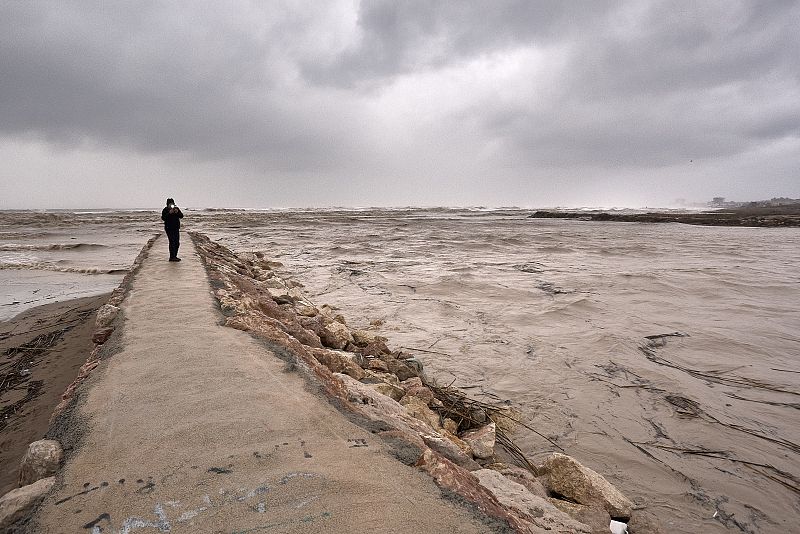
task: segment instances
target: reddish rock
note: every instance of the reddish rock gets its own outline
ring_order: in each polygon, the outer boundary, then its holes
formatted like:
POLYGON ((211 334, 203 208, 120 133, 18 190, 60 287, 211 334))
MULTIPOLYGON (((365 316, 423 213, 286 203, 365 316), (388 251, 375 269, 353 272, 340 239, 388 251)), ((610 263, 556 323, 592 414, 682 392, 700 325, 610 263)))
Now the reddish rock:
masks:
POLYGON ((378 335, 373 332, 365 330, 353 330, 352 334, 354 340, 354 344, 361 347, 365 347, 373 343, 379 342, 385 344, 388 340, 387 338, 378 335))
POLYGON ((321 330, 320 337, 322 342, 325 346, 337 349, 342 349, 346 347, 348 343, 352 341, 352 337, 349 330, 346 326, 339 322, 334 321, 324 326, 321 330))
POLYGON ((407 380, 418 375, 417 371, 402 361, 388 357, 384 359, 390 372, 396 375, 400 381, 407 380))
POLYGON ((367 369, 378 372, 388 372, 388 367, 385 362, 377 358, 373 358, 368 360, 367 369))
POLYGON ((391 384, 398 387, 402 389, 400 382, 396 376, 390 373, 386 372, 373 371, 367 369, 365 378, 362 381, 369 384, 374 384, 384 382, 391 384))
POLYGON ((406 465, 414 465, 427 447, 425 443, 416 432, 394 429, 380 432, 378 434, 391 448, 394 456, 406 465))
POLYGON ((378 358, 382 358, 386 356, 391 355, 391 352, 384 342, 376 339, 376 340, 364 346, 359 346, 358 349, 359 352, 364 355, 378 358))
POLYGON ((431 389, 422 384, 421 378, 415 376, 405 380, 401 384, 401 385, 409 395, 415 396, 423 400, 430 405, 433 401, 435 397, 431 389))
POLYGON ((226 319, 226 325, 241 330, 245 331, 274 343, 287 349, 302 363, 306 365, 315 375, 329 395, 339 398, 346 398, 346 391, 341 381, 334 378, 332 372, 318 361, 313 355, 310 348, 303 345, 298 340, 279 329, 270 326, 263 321, 259 321, 247 316, 237 316, 226 319))
POLYGON ((267 316, 282 322, 292 319, 294 315, 281 308, 272 298, 264 297, 259 297, 255 302, 257 309, 267 316))
POLYGON ((105 343, 110 336, 113 332, 115 328, 109 327, 106 327, 95 330, 95 331, 92 337, 93 342, 99 345, 105 343))
POLYGON ((299 320, 300 324, 305 328, 312 331, 319 336, 321 336, 324 325, 323 321, 322 316, 318 315, 317 316, 307 317, 300 317, 299 320))
POLYGON ((432 450, 428 449, 421 456, 416 465, 431 476, 439 486, 460 496, 468 502, 473 504, 479 511, 491 517, 507 522, 514 531, 522 533, 532 532, 533 528, 531 524, 512 510, 502 506, 490 491, 480 485, 478 479, 465 469, 455 464, 432 450))
POLYGON ((431 449, 440 454, 457 465, 470 471, 474 471, 482 467, 474 461, 470 452, 466 452, 448 437, 434 432, 429 433, 423 433, 421 436, 425 444, 431 449))
POLYGON ((604 509, 596 508, 592 508, 559 499, 551 498, 547 498, 548 502, 577 521, 588 526, 592 534, 607 534, 610 530, 609 526, 611 521, 609 514, 604 509))
POLYGON ((313 306, 303 305, 297 306, 297 313, 302 316, 309 317, 313 317, 318 316, 319 312, 317 308, 313 306))
POLYGON ((453 420, 449 418, 444 418, 442 426, 446 431, 454 435, 458 434, 458 424, 453 420))
POLYGON ((321 348, 313 348, 311 351, 315 358, 329 369, 332 373, 342 373, 359 380, 365 377, 365 372, 360 366, 355 363, 353 359, 344 353, 321 348))

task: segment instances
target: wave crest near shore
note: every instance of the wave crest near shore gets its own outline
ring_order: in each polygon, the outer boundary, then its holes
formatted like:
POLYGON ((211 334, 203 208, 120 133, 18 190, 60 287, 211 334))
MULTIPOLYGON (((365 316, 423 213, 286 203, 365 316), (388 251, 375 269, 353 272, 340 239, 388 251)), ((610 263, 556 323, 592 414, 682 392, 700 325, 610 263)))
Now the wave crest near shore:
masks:
POLYGON ((0 251, 23 251, 46 250, 54 251, 55 250, 79 250, 103 248, 109 247, 106 245, 95 243, 62 243, 40 244, 3 243, 0 243, 0 251))
POLYGON ((27 263, 23 262, 17 263, 4 263, 0 262, 0 270, 36 270, 68 273, 89 274, 125 274, 129 269, 114 269, 91 267, 77 267, 61 266, 45 262, 33 262, 27 263))

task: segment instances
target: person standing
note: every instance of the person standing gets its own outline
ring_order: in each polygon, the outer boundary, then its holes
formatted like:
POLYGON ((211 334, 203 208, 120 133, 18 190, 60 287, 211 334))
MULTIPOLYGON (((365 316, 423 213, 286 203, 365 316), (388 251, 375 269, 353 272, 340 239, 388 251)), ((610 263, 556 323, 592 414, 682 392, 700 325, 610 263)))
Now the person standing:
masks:
POLYGON ((169 242, 169 261, 182 261, 177 255, 180 244, 180 219, 184 216, 179 208, 175 204, 174 199, 168 197, 166 206, 162 211, 161 219, 164 221, 164 226, 169 242))

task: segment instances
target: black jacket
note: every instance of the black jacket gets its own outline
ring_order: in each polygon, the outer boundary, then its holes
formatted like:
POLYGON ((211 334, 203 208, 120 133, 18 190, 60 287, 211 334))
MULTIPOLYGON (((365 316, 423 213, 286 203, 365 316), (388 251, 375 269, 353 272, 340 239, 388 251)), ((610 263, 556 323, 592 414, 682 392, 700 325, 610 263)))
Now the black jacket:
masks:
POLYGON ((161 219, 164 221, 165 230, 180 229, 180 220, 183 216, 182 212, 177 208, 177 213, 170 213, 170 207, 165 207, 162 211, 161 219))

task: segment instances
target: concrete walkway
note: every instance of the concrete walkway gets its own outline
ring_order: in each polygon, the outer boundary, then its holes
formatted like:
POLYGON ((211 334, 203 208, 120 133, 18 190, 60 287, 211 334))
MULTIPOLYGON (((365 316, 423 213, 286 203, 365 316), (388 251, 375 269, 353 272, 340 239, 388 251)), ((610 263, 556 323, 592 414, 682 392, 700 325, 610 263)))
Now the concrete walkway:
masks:
POLYGON ((84 388, 84 401, 75 414, 85 422, 84 441, 62 469, 63 485, 45 501, 37 517, 37 533, 222 532, 227 533, 286 532, 485 532, 489 529, 462 508, 442 498, 435 484, 424 474, 391 458, 379 439, 345 419, 327 401, 307 391, 305 381, 297 373, 285 371, 285 363, 243 332, 221 326, 204 270, 189 238, 182 241, 182 263, 167 263, 165 239, 159 238, 135 279, 125 304, 120 351, 98 368, 84 388))

